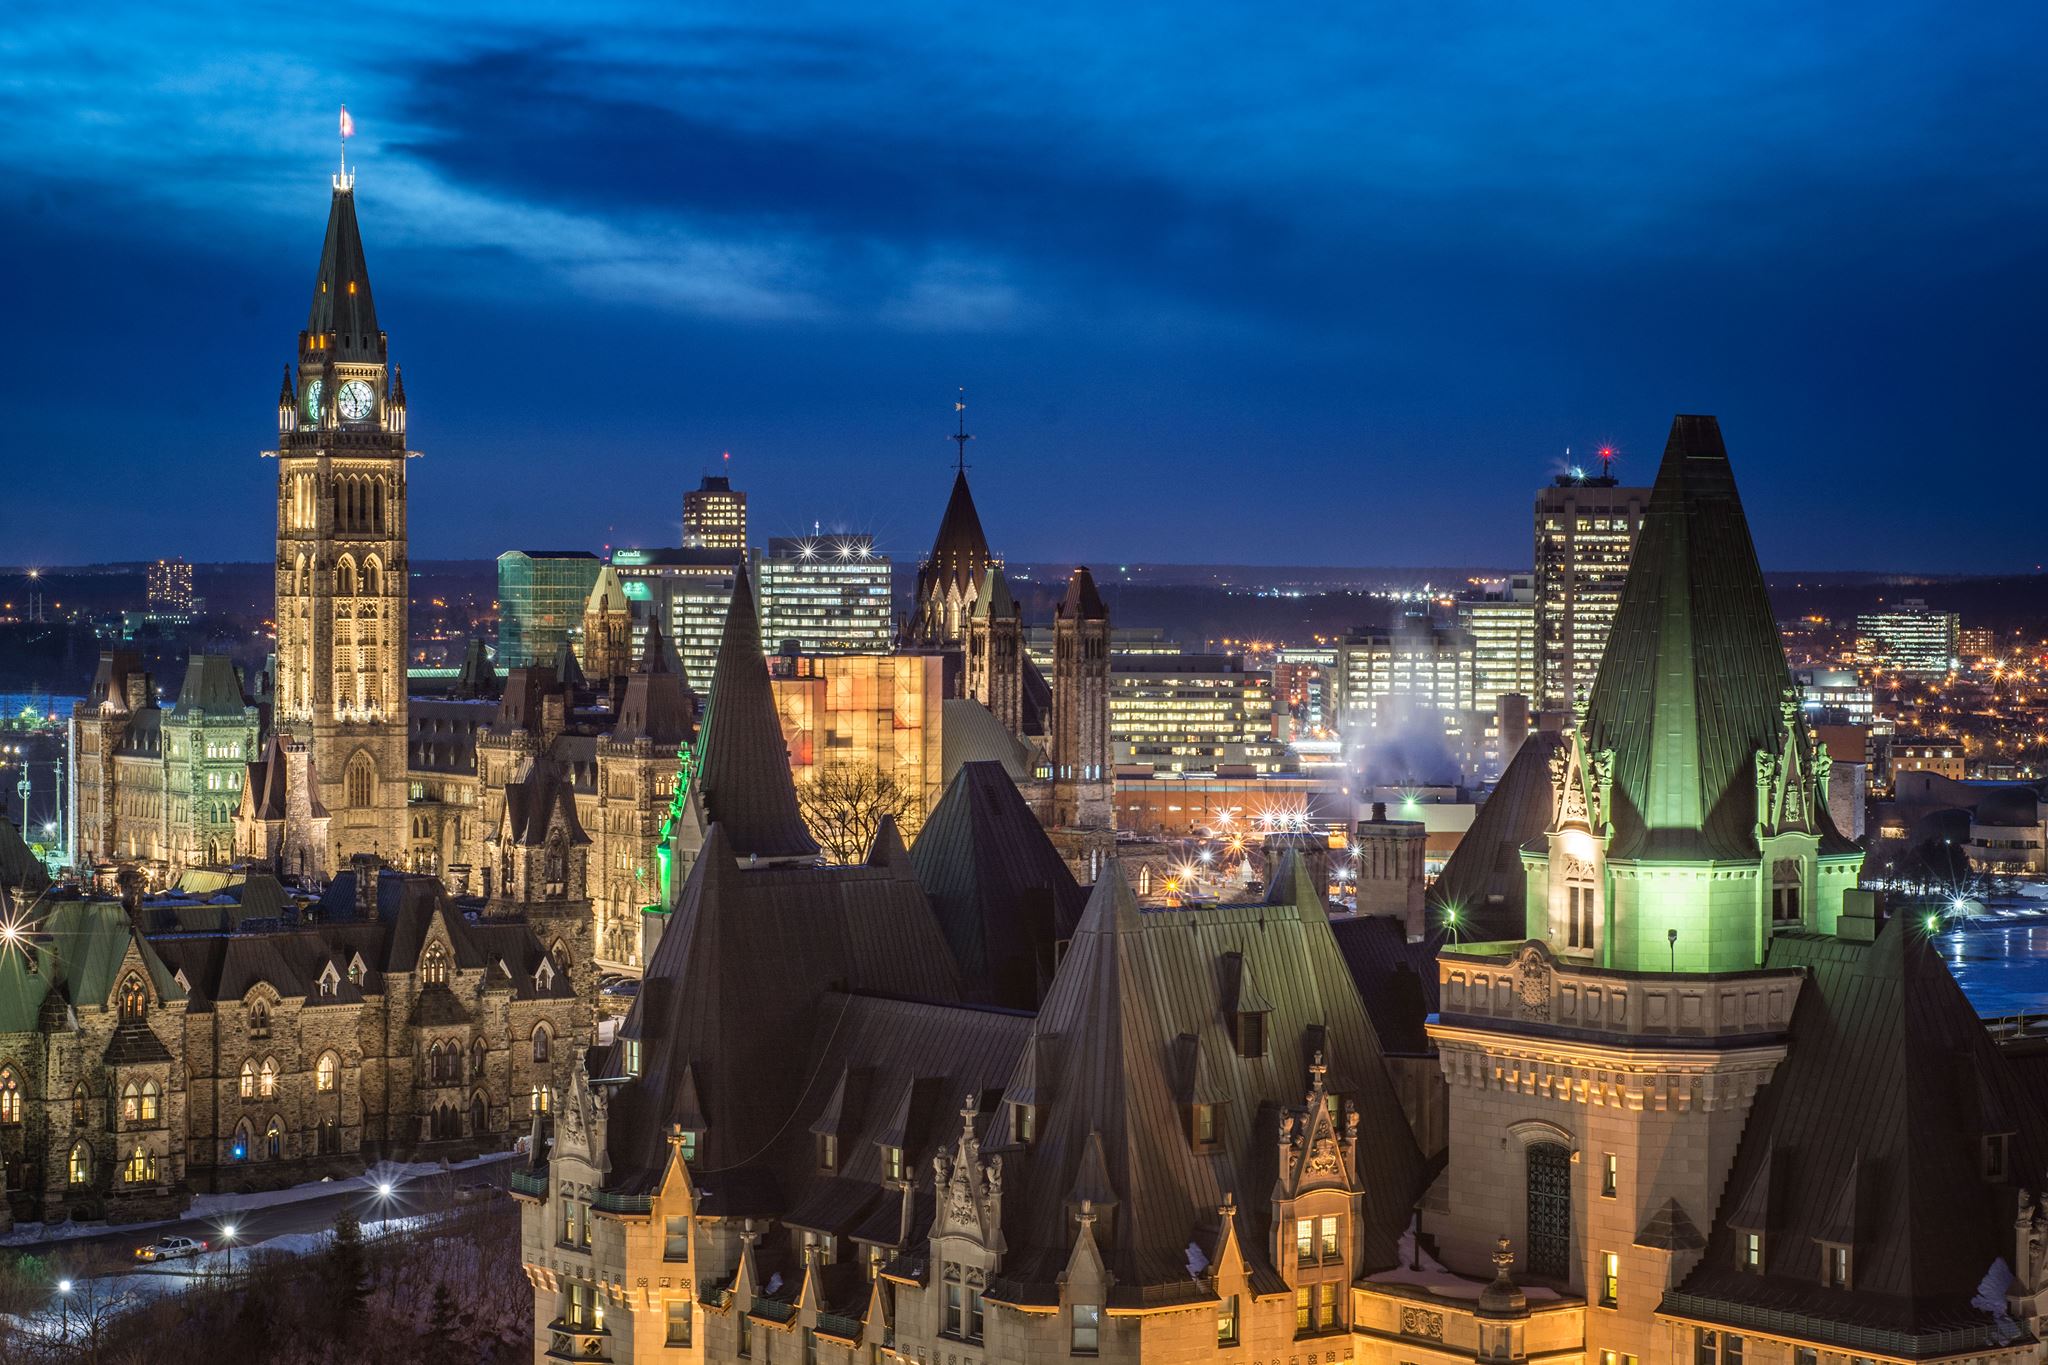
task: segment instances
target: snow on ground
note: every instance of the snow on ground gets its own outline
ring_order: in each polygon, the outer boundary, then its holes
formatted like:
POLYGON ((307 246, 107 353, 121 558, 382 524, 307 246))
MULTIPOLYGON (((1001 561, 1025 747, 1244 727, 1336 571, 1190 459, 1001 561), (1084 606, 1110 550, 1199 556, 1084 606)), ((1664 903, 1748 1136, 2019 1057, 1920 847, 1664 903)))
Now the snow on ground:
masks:
POLYGON ((463 1170, 506 1160, 509 1154, 499 1152, 455 1163, 379 1163, 362 1175, 339 1180, 329 1179, 279 1189, 241 1194, 207 1194, 196 1197, 189 1210, 178 1218, 114 1225, 99 1221, 32 1224, 0 1236, 0 1247, 24 1247, 97 1236, 112 1232, 140 1232, 195 1220, 219 1219, 231 1214, 353 1191, 366 1193, 382 1183, 402 1186, 412 1181, 450 1171, 463 1170))

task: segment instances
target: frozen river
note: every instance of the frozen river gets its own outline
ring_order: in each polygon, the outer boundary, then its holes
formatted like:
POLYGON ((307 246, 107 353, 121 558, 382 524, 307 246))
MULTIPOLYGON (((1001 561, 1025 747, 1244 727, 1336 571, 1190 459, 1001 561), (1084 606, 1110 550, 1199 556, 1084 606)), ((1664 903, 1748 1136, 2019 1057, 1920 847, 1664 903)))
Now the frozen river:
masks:
MULTIPOLYGON (((2023 1013, 2048 1013, 2048 908, 2035 901, 2024 918, 1978 920, 1940 933, 1935 941, 1953 974, 1981 1016, 1994 1017, 2023 1013)), ((2002 908, 2016 914, 2021 907, 2015 906, 2002 908)))

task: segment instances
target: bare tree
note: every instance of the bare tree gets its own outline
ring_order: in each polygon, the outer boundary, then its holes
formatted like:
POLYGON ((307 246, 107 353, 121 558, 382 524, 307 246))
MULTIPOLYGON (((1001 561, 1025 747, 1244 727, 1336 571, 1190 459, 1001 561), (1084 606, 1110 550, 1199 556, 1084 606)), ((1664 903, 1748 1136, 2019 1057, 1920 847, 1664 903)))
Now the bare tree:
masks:
POLYGON ((857 863, 866 857, 883 818, 892 817, 906 842, 914 837, 924 818, 923 793, 906 789, 891 776, 875 768, 851 763, 837 763, 822 766, 796 788, 799 809, 810 831, 831 861, 843 864, 857 863))

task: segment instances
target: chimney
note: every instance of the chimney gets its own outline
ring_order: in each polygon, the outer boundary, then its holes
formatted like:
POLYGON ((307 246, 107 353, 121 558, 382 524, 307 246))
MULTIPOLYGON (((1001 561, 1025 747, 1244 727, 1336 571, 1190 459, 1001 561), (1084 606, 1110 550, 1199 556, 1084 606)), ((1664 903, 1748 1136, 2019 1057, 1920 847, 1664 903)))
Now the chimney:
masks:
POLYGON ((1426 932, 1423 877, 1427 834, 1423 821, 1387 820, 1384 802, 1374 802, 1371 820, 1357 824, 1353 844, 1357 864, 1356 911, 1359 915, 1386 915, 1401 920, 1408 939, 1418 939, 1426 932))

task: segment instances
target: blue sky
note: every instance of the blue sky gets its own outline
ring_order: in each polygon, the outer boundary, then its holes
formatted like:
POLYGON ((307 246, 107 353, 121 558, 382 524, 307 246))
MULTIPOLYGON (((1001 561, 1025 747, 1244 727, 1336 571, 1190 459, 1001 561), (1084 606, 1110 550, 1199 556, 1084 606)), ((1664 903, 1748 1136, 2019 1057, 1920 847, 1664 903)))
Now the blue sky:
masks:
POLYGON ((0 390, 14 495, 0 505, 0 561, 268 557, 276 378, 304 321, 345 100, 376 299, 411 399, 416 558, 486 556, 517 545, 670 543, 683 490, 727 452, 763 535, 823 526, 870 531, 905 559, 927 546, 946 493, 954 387, 968 386, 975 486, 992 541, 1012 558, 1434 565, 1527 563, 1529 499, 1570 448, 1618 445, 1623 473, 1649 477, 1673 411, 1718 412, 1770 567, 2029 570, 2044 554, 2039 388, 2047 115, 2034 85, 2048 14, 2038 6, 1439 4, 1292 6, 645 5, 59 6, 31 0, 0 19, 0 249, 12 266, 0 390))

